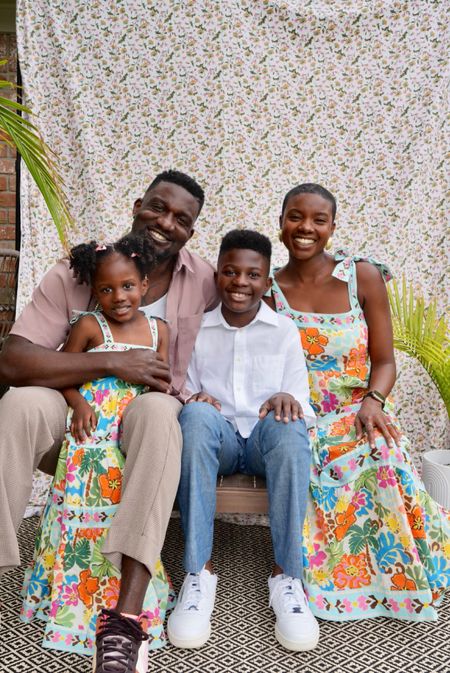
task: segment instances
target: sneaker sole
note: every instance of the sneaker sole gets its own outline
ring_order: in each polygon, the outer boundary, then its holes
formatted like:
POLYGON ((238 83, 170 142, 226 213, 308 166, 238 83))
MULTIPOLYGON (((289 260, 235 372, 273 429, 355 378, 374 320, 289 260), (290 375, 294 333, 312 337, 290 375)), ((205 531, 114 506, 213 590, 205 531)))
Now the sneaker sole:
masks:
POLYGON ((318 645, 320 633, 319 632, 312 638, 308 641, 291 641, 286 639, 280 632, 276 624, 275 627, 275 635, 278 642, 285 648, 292 651, 308 651, 313 649, 318 645))
POLYGON ((193 639, 183 639, 179 638, 172 633, 168 624, 167 631, 167 635, 169 640, 172 645, 178 648, 183 649, 190 649, 199 648, 203 646, 209 640, 211 633, 211 626, 209 623, 207 631, 193 639))

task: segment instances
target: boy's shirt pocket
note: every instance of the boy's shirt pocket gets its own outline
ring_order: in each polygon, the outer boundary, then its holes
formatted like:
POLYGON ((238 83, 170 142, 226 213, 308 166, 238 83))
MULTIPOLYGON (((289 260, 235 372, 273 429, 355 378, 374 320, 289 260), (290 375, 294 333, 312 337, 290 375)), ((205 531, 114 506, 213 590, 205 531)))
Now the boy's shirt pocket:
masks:
POLYGON ((283 354, 276 355, 264 355, 252 356, 251 375, 251 383, 249 383, 252 387, 253 393, 259 397, 264 397, 264 400, 281 391, 281 386, 283 374, 284 358, 283 354))

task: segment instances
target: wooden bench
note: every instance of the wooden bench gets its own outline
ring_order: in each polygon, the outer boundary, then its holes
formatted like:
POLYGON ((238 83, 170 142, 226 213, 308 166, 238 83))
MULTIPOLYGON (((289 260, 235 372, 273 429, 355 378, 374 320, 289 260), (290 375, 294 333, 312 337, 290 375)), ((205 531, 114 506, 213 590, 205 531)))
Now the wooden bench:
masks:
POLYGON ((268 499, 265 481, 262 477, 250 476, 238 473, 233 475, 219 477, 216 490, 216 512, 221 513, 233 513, 264 514, 268 514, 268 499))

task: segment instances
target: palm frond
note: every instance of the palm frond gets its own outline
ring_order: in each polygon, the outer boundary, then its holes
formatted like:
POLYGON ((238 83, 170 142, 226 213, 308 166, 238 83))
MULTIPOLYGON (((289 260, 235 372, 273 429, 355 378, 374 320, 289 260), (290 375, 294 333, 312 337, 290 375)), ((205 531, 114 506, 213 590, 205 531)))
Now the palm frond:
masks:
POLYGON ((394 280, 388 286, 388 293, 391 309, 394 337, 394 347, 417 359, 426 370, 437 387, 443 400, 450 416, 450 349, 448 325, 444 317, 438 317, 436 298, 426 306, 423 296, 414 296, 413 288, 407 285, 403 276, 400 290, 398 283, 394 280))
MULTIPOLYGON (((28 168, 46 203, 54 222, 60 239, 64 247, 67 248, 67 230, 75 225, 74 224, 63 188, 63 182, 56 169, 56 155, 43 140, 36 126, 27 119, 16 113, 21 112, 29 115, 33 114, 31 110, 19 103, 0 96, 0 140, 17 149, 28 168)), ((16 85, 5 80, 0 80, 0 89, 7 88, 17 89, 16 85)), ((1 60, 0 65, 4 64, 7 60, 1 60)))

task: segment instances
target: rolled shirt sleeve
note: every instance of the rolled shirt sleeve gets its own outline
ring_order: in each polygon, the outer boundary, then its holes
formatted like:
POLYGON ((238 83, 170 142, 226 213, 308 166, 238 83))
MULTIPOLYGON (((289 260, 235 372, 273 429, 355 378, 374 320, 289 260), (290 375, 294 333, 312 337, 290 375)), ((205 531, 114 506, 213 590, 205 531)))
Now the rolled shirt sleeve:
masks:
POLYGON ((31 301, 25 306, 12 328, 10 334, 22 337, 37 345, 56 350, 65 340, 70 327, 70 320, 75 313, 87 310, 90 302, 91 294, 90 288, 85 285, 79 285, 70 270, 68 261, 64 260, 59 262, 46 273, 32 295, 31 301))

